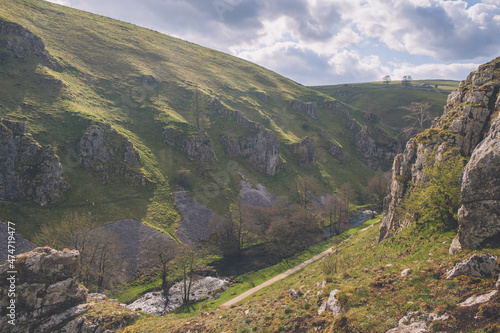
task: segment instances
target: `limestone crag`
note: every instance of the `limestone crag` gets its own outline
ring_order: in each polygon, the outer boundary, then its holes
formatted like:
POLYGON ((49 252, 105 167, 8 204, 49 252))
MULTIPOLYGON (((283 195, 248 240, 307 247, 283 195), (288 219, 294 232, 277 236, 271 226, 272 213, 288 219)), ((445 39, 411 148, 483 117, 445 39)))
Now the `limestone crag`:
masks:
MULTIPOLYGON (((458 240, 463 247, 472 248, 494 247, 500 245, 500 131, 500 118, 497 119, 492 126, 488 135, 479 145, 474 151, 467 165, 463 174, 461 192, 461 200, 462 206, 459 211, 458 216, 459 227, 458 234, 458 240)), ((499 108, 497 103, 496 110, 499 108)))
MULTIPOLYGON (((451 150, 456 150, 464 156, 470 156, 478 144, 485 138, 489 131, 492 123, 492 116, 497 114, 499 106, 498 98, 500 87, 500 58, 479 67, 477 71, 470 74, 466 81, 461 82, 459 88, 450 94, 444 115, 433 123, 432 128, 409 140, 403 153, 395 157, 393 165, 393 171, 390 194, 384 201, 384 216, 378 237, 378 241, 385 239, 407 226, 410 222, 397 211, 404 197, 416 186, 420 183, 426 181, 424 170, 426 155, 433 151, 442 154, 451 150)), ((488 219, 498 213, 498 206, 489 206, 488 195, 482 196, 485 200, 480 203, 470 199, 467 190, 472 184, 468 180, 462 188, 463 198, 466 202, 461 212, 461 235, 471 228, 464 225, 471 225, 478 215, 483 215, 482 210, 490 211, 488 219)), ((473 233, 479 233, 478 238, 470 243, 469 247, 484 242, 488 234, 484 229, 493 230, 491 225, 496 223, 487 221, 484 227, 474 227, 473 233)), ((479 152, 472 162, 468 177, 489 179, 494 174, 479 176, 477 168, 473 172, 474 164, 482 160, 479 165, 487 160, 494 161, 496 157, 488 157, 484 160, 479 152)), ((495 143, 495 139, 492 137, 481 150, 489 156, 487 145, 495 143)), ((494 171, 495 167, 489 166, 487 173, 494 171)), ((496 132, 492 129, 492 136, 496 132)))
POLYGON ((362 126, 355 136, 355 145, 357 154, 359 155, 364 163, 373 169, 378 169, 383 164, 393 160, 396 155, 402 151, 402 146, 400 142, 395 140, 390 139, 384 134, 380 132, 378 143, 374 138, 366 126, 362 126))
POLYGON ((298 110, 304 112, 311 117, 311 118, 316 119, 318 118, 317 113, 317 106, 316 102, 307 102, 305 103, 298 100, 293 100, 290 105, 293 109, 298 110))
MULTIPOLYGON (((80 271, 79 255, 78 251, 58 251, 48 248, 38 248, 30 252, 17 256, 15 267, 17 272, 16 291, 16 312, 15 325, 10 325, 5 320, 0 321, 0 332, 49 332, 64 331, 61 327, 76 316, 84 312, 87 295, 86 289, 80 287, 76 278, 80 271)), ((0 267, 0 313, 3 318, 7 318, 10 297, 8 297, 7 278, 11 275, 9 265, 5 264, 0 267)))
POLYGON ((113 174, 119 174, 130 180, 133 185, 146 185, 148 182, 140 170, 140 157, 138 152, 128 138, 122 136, 108 124, 93 124, 87 130, 79 142, 78 155, 78 159, 82 166, 93 171, 100 180, 104 182, 108 181, 113 174))
POLYGON ((42 146, 37 143, 26 130, 24 123, 4 120, 0 124, 0 200, 11 200, 21 198, 29 198, 41 205, 45 205, 57 201, 63 193, 69 189, 69 184, 63 179, 63 169, 58 157, 55 153, 54 148, 50 146, 42 146))
POLYGON ((280 156, 279 141, 275 133, 269 130, 257 123, 246 119, 240 111, 229 110, 222 105, 218 99, 214 99, 212 106, 213 112, 232 117, 236 123, 240 126, 241 132, 245 134, 241 136, 232 136, 222 135, 221 139, 222 143, 225 147, 228 154, 233 157, 244 157, 250 159, 258 170, 268 175, 273 176, 279 172, 282 166, 280 156))
POLYGON ((203 175, 207 175, 215 167, 217 160, 210 138, 203 130, 199 130, 196 134, 187 134, 187 130, 185 131, 178 128, 169 127, 164 130, 163 134, 164 142, 174 147, 178 147, 188 158, 196 164, 199 172, 203 175))
POLYGON ((290 149, 295 155, 300 166, 314 166, 316 163, 316 157, 315 153, 316 145, 314 138, 307 137, 297 143, 290 145, 290 149))
POLYGON ((28 56, 33 56, 40 61, 44 62, 53 69, 56 69, 61 66, 53 59, 45 48, 44 42, 37 36, 18 24, 0 19, 0 63, 2 63, 6 58, 11 57, 24 60, 28 56))
POLYGON ((343 113, 347 115, 349 114, 348 108, 350 108, 347 105, 341 102, 337 101, 326 101, 325 100, 324 105, 327 110, 334 111, 338 111, 343 113))
POLYGON ((329 147, 328 151, 333 157, 341 162, 343 162, 345 163, 350 161, 350 158, 344 153, 344 149, 341 146, 333 144, 330 144, 329 147))

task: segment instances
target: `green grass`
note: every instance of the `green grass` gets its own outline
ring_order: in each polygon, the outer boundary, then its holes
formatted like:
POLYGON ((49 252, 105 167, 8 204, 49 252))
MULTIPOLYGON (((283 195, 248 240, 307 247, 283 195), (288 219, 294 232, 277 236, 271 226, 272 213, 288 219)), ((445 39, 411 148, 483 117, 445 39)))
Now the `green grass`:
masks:
MULTIPOLYGON (((33 55, 24 55, 24 59, 7 58, 0 66, 0 86, 4 92, 0 98, 4 117, 26 122, 28 130, 39 143, 55 147, 71 187, 58 204, 50 207, 37 207, 24 201, 0 203, 4 218, 17 222, 30 238, 41 224, 56 223, 65 209, 76 207, 86 208, 87 200, 97 203, 91 212, 102 223, 125 217, 137 219, 166 232, 175 232, 175 224, 181 217, 175 207, 171 193, 179 189, 171 182, 180 169, 191 170, 191 196, 207 199, 202 203, 220 214, 227 212, 239 190, 239 176, 229 162, 237 162, 239 170, 253 180, 262 183, 277 195, 288 195, 298 179, 308 176, 314 184, 316 195, 335 192, 347 178, 359 193, 373 171, 357 159, 353 145, 353 137, 344 134, 348 119, 325 109, 322 102, 332 99, 254 64, 228 55, 136 26, 43 1, 29 0, 18 1, 8 0, 0 9, 0 18, 20 24, 42 39, 48 52, 61 67, 51 69, 47 62, 33 55), (275 177, 266 176, 256 170, 248 159, 234 159, 228 156, 220 142, 221 135, 242 135, 242 129, 232 120, 217 116, 204 117, 203 128, 210 135, 218 160, 214 174, 203 177, 196 172, 196 165, 177 148, 168 146, 163 142, 162 133, 165 127, 194 123, 193 103, 196 86, 199 91, 199 106, 206 113, 213 98, 218 97, 227 108, 241 111, 245 117, 275 132, 280 140, 281 158, 287 162, 285 170, 275 177), (141 156, 141 171, 153 184, 145 188, 131 188, 124 179, 116 178, 112 183, 102 184, 99 179, 77 165, 78 142, 91 122, 105 122, 132 142, 141 156), (299 167, 286 145, 310 136, 320 142, 322 133, 329 133, 329 141, 342 145, 352 162, 347 168, 328 154, 327 147, 318 144, 316 168, 299 167), (289 106, 293 99, 317 102, 319 119, 315 120, 289 106), (222 185, 219 177, 224 172, 231 175, 222 185), (255 92, 265 94, 269 99, 265 103, 255 92), (153 76, 155 81, 145 82, 143 78, 153 76), (214 184, 218 186, 217 192, 209 187, 214 184), (265 123, 266 116, 272 120, 265 123)), ((359 120, 363 118, 362 112, 352 110, 352 116, 359 120)), ((11 35, 1 35, 2 39, 19 38, 11 35)))
POLYGON ((458 87, 459 81, 439 80, 423 80, 412 82, 412 86, 408 87, 402 86, 399 81, 394 81, 388 85, 382 82, 377 82, 324 86, 315 86, 310 88, 326 94, 350 105, 355 108, 375 114, 381 118, 383 122, 392 127, 401 128, 409 125, 408 121, 403 118, 405 111, 399 108, 408 105, 412 102, 429 102, 431 106, 430 110, 433 116, 440 116, 443 112, 443 107, 446 103, 447 97, 450 92, 458 87), (431 84, 432 88, 421 88, 420 86, 423 82, 431 84), (438 84, 438 88, 434 87, 438 84))
POLYGON ((456 305, 471 295, 488 291, 494 288, 497 277, 445 279, 445 272, 473 253, 491 253, 499 255, 499 249, 486 249, 479 251, 466 250, 458 254, 448 255, 448 249, 455 232, 446 230, 436 231, 432 226, 410 227, 392 238, 376 244, 379 223, 371 221, 342 235, 343 240, 353 234, 352 238, 336 246, 337 271, 326 276, 321 269, 322 262, 318 261, 304 269, 256 293, 229 309, 216 307, 227 300, 259 283, 261 274, 269 278, 286 269, 278 265, 263 272, 252 273, 239 278, 244 282, 236 284, 223 294, 220 300, 200 303, 196 305, 162 317, 144 316, 124 332, 144 332, 169 331, 196 329, 195 324, 209 331, 253 331, 252 322, 260 332, 293 331, 328 331, 339 325, 353 332, 384 332, 397 326, 399 319, 409 312, 420 311, 452 314, 455 318, 441 325, 448 332, 456 332, 458 326, 466 331, 473 331, 471 324, 483 323, 481 329, 488 327, 492 321, 478 321, 464 316, 456 305), (328 311, 318 316, 317 309, 333 289, 340 289, 338 299, 345 305, 346 311, 342 317, 334 318, 328 311), (296 290, 300 296, 296 301, 287 296, 290 289, 296 290), (407 277, 401 277, 401 272, 407 268, 412 269, 407 277), (323 280, 327 283, 324 289, 320 285, 323 280), (370 223, 372 228, 364 230, 370 223))

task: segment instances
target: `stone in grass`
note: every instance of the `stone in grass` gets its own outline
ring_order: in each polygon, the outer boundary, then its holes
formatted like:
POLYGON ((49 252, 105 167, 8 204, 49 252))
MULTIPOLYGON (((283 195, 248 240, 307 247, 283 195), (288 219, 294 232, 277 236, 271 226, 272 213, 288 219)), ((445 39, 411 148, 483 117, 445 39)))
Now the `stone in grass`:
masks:
POLYGON ((344 312, 342 307, 338 300, 335 296, 340 291, 336 289, 332 291, 331 290, 329 298, 325 301, 324 301, 318 310, 318 314, 320 315, 325 311, 330 311, 332 312, 334 317, 341 315, 344 312))
POLYGON ((445 314, 441 316, 433 313, 423 313, 419 311, 411 312, 399 320, 398 327, 392 329, 387 331, 386 333, 421 333, 428 332, 429 326, 435 321, 446 321, 451 318, 449 315, 445 314))
POLYGON ((297 292, 293 289, 290 289, 289 291, 289 295, 292 299, 297 300, 299 296, 297 292))
POLYGON ((485 303, 491 300, 493 297, 498 291, 499 290, 494 290, 490 292, 482 295, 475 295, 470 297, 463 302, 458 304, 458 306, 463 307, 468 307, 473 306, 479 304, 485 303))
POLYGON ((461 275, 465 275, 471 277, 475 277, 490 276, 494 274, 498 273, 497 260, 498 260, 497 256, 488 253, 480 255, 475 254, 463 261, 455 265, 455 267, 446 273, 446 279, 449 280, 453 278, 461 275))

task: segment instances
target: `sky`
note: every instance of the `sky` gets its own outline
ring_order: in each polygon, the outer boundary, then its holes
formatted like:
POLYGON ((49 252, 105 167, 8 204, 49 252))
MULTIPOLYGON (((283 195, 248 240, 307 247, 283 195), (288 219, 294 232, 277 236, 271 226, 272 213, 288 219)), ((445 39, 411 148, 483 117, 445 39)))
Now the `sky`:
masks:
POLYGON ((230 54, 256 63, 304 85, 320 85, 380 81, 387 74, 394 80, 400 80, 405 75, 411 75, 414 80, 435 79, 463 80, 481 64, 500 56, 500 0, 463 1, 459 0, 47 0, 57 3, 128 22, 230 54))

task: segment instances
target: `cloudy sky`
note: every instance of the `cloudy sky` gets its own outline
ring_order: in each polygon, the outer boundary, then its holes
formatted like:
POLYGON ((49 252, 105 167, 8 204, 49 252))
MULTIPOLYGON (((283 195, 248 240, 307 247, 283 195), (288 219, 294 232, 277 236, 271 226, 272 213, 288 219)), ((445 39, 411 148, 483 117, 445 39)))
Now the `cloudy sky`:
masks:
POLYGON ((400 80, 403 75, 410 75, 415 79, 463 79, 480 64, 500 56, 500 0, 281 0, 48 0, 61 4, 129 22, 246 59, 268 68, 305 85, 314 85, 377 81, 387 74, 394 80, 400 80))

